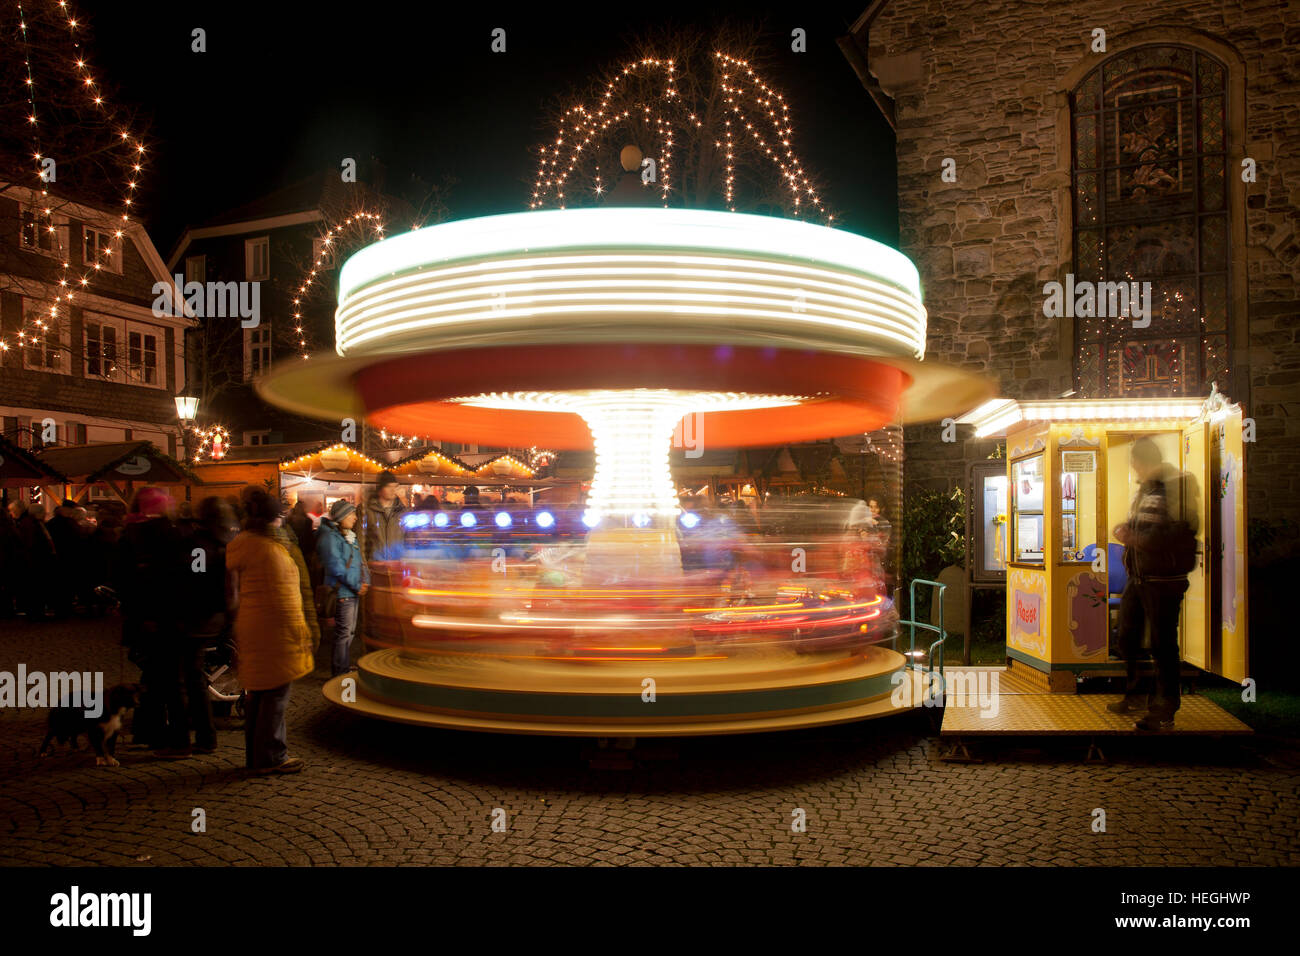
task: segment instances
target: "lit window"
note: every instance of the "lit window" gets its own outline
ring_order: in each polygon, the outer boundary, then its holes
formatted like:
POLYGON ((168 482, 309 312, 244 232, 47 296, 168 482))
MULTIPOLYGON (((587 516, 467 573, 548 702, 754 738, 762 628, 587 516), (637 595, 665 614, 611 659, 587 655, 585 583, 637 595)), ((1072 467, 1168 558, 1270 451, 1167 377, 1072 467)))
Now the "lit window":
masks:
POLYGON ((185 279, 187 283, 192 282, 202 283, 206 282, 206 261, 204 256, 192 256, 185 259, 185 279))

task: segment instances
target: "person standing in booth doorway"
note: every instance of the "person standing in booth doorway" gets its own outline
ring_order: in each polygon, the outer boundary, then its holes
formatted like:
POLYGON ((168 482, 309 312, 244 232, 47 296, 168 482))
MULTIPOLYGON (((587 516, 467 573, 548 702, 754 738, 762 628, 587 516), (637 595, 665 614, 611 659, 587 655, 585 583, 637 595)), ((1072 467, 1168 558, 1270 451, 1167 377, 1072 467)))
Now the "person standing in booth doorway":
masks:
POLYGON ((1121 714, 1147 713, 1135 726, 1142 731, 1170 730, 1180 703, 1180 656, 1178 633, 1181 604, 1188 587, 1187 575, 1195 568, 1197 547, 1197 490, 1192 482, 1165 461, 1153 439, 1143 436, 1133 443, 1130 459, 1139 484, 1127 521, 1113 528, 1113 536, 1125 546, 1123 560, 1128 579, 1121 598, 1119 628, 1120 649, 1126 664, 1125 697, 1107 708, 1121 714), (1155 666, 1155 693, 1145 699, 1138 671, 1143 635, 1148 629, 1155 666), (1179 501, 1185 488, 1189 501, 1179 501))
POLYGON ((324 587, 337 588, 337 601, 332 629, 327 626, 323 633, 320 657, 324 659, 329 648, 332 677, 345 673, 350 669, 350 653, 357 621, 359 600, 368 590, 369 576, 355 529, 359 514, 350 502, 340 499, 331 504, 328 516, 322 518, 316 545, 323 572, 324 587))

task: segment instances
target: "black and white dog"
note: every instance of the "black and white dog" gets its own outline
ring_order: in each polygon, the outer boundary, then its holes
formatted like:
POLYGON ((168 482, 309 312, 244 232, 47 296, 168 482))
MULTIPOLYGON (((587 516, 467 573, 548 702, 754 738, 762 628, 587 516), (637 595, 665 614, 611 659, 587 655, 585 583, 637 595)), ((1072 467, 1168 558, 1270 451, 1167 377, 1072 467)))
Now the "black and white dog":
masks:
POLYGON ((47 734, 41 746, 38 756, 43 758, 51 753, 55 739, 61 744, 70 743, 70 750, 77 750, 77 738, 85 734, 95 754, 95 766, 119 766, 115 753, 117 737, 129 713, 135 709, 137 702, 137 688, 127 685, 118 685, 109 690, 104 711, 99 717, 87 717, 80 706, 65 706, 52 709, 49 717, 47 734))

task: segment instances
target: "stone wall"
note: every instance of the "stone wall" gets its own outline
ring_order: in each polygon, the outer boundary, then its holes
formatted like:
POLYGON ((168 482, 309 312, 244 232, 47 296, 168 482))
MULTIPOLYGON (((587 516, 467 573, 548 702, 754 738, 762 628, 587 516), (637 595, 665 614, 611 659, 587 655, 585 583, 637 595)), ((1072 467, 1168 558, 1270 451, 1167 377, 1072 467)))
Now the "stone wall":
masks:
MULTIPOLYGON (((866 32, 871 71, 896 104, 901 247, 920 268, 930 318, 929 357, 991 375, 1010 398, 1053 398, 1073 387, 1073 321, 1044 318, 1042 285, 1072 271, 1068 92, 1097 63, 1131 46, 1168 41, 1196 46, 1230 64, 1228 162, 1234 264, 1231 280, 1234 379, 1229 393, 1258 424, 1258 442, 1247 449, 1250 516, 1300 520, 1300 148, 1300 2, 1283 0, 1199 0, 1172 5, 1132 4, 1086 0, 1070 3, 963 0, 887 0, 866 32), (1258 182, 1244 185, 1237 174, 1243 156, 1257 160, 1258 182), (1106 30, 1107 53, 1091 53, 1092 30, 1106 30), (956 161, 957 182, 941 181, 941 164, 948 156, 956 161)), ((907 483, 943 487, 961 480, 966 461, 987 456, 994 443, 966 441, 944 445, 936 427, 908 428, 907 483)))

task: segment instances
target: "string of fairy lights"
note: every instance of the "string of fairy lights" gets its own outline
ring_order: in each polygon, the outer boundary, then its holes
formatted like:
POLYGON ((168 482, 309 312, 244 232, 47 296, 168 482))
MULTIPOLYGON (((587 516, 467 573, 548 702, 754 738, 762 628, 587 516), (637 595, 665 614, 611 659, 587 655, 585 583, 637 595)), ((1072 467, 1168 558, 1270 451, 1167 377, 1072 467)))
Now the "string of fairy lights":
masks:
POLYGON ((656 172, 662 205, 667 206, 673 190, 673 154, 679 127, 687 134, 717 137, 713 144, 724 155, 723 197, 730 211, 736 211, 736 163, 740 142, 748 141, 777 168, 789 193, 790 213, 799 218, 809 204, 830 224, 835 217, 827 212, 792 147, 794 129, 790 109, 783 96, 759 77, 747 61, 716 50, 713 55, 716 87, 724 101, 723 129, 716 131, 706 130, 697 110, 691 112, 678 91, 676 60, 647 57, 627 64, 607 82, 599 103, 593 110, 582 104, 570 107, 562 115, 554 142, 541 148, 529 209, 539 209, 553 201, 560 209, 567 208, 570 181, 577 178, 584 152, 593 158, 591 195, 598 198, 606 191, 599 164, 598 147, 611 130, 622 131, 634 115, 654 129, 657 147, 656 172), (664 82, 654 101, 668 104, 679 112, 676 121, 649 103, 623 100, 622 95, 630 79, 657 78, 664 82), (763 113, 772 129, 767 136, 761 130, 763 113))
MULTIPOLYGON (((42 312, 25 312, 17 335, 18 347, 46 348, 48 335, 60 333, 60 305, 71 305, 76 289, 86 289, 95 275, 111 264, 113 254, 118 254, 135 204, 134 198, 144 166, 145 143, 128 129, 119 129, 115 143, 123 152, 124 178, 121 215, 111 233, 115 243, 95 246, 95 259, 90 262, 82 261, 86 271, 78 278, 72 278, 71 255, 63 240, 55 207, 58 201, 51 197, 43 174, 46 158, 42 143, 42 112, 38 105, 40 86, 32 58, 32 47, 27 12, 21 0, 17 4, 20 41, 23 49, 25 97, 28 105, 27 123, 31 131, 36 192, 42 201, 33 205, 31 246, 45 246, 38 236, 42 231, 49 237, 48 246, 62 263, 57 292, 45 318, 42 312)), ((70 8, 68 0, 57 0, 56 4, 65 22, 71 48, 67 67, 101 123, 113 126, 115 115, 91 69, 79 38, 80 21, 70 8)), ((10 351, 10 343, 0 338, 0 352, 10 351)))
MULTIPOLYGON (((343 254, 340 250, 352 247, 354 240, 359 244, 383 238, 386 227, 380 213, 359 209, 344 220, 329 227, 320 238, 320 250, 296 291, 292 300, 294 321, 300 355, 303 360, 310 359, 310 347, 307 338, 302 310, 318 278, 329 272, 328 262, 343 254)), ((412 228, 419 228, 417 223, 412 228)))

